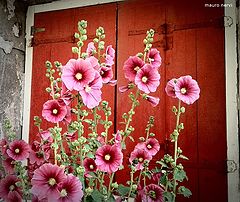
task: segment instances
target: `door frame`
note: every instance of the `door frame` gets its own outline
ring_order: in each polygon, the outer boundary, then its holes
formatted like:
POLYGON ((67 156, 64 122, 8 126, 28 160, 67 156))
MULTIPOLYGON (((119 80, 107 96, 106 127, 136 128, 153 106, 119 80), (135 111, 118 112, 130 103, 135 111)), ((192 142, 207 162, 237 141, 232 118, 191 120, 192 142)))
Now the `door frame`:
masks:
MULTIPOLYGON (((225 4, 233 5, 230 7, 225 7, 225 16, 230 16, 233 23, 231 26, 225 28, 225 66, 226 98, 226 122, 227 132, 226 136, 227 146, 227 154, 228 176, 228 202, 240 202, 239 177, 239 154, 238 123, 238 103, 237 70, 238 66, 237 61, 237 47, 236 8, 236 4, 235 0, 225 0, 225 4)), ((118 2, 122 0, 88 0, 84 1, 74 0, 60 0, 51 3, 31 6, 28 7, 26 23, 26 47, 25 70, 24 100, 23 121, 23 126, 22 139, 28 142, 29 140, 30 111, 31 89, 32 71, 33 49, 31 46, 31 28, 34 24, 34 14, 36 13, 73 8, 94 5, 108 3, 118 2)), ((208 9, 214 9, 213 7, 208 9)))

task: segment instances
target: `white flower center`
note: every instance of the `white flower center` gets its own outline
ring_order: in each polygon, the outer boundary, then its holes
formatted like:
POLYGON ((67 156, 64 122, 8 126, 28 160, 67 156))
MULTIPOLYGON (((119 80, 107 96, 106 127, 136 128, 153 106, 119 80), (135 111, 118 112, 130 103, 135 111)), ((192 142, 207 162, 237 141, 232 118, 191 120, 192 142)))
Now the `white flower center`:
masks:
POLYGON ((54 186, 56 184, 56 180, 54 178, 50 178, 48 182, 48 183, 50 186, 54 186))
POLYGON ((182 94, 186 94, 187 91, 186 88, 181 88, 181 90, 180 90, 182 94))
POLYGON ((137 66, 133 69, 137 72, 139 69, 140 71, 140 67, 137 66))
POLYGON ((85 90, 88 94, 91 90, 91 87, 87 85, 85 88, 85 90))
POLYGON ((9 190, 12 191, 16 188, 14 187, 16 186, 12 185, 10 187, 9 185, 9 190))
POLYGON ((109 161, 111 157, 109 154, 108 154, 104 156, 105 160, 109 161))
POLYGON ((143 158, 141 156, 138 160, 139 162, 143 162, 143 158))
POLYGON ((66 189, 62 189, 60 193, 61 197, 66 197, 67 196, 67 192, 66 189))
POLYGON ((15 153, 19 153, 20 151, 17 147, 15 150, 15 153))
POLYGON ((147 146, 148 149, 152 149, 152 147, 149 143, 147 146))
POLYGON ((146 83, 148 79, 146 76, 143 76, 142 78, 142 82, 146 83))
POLYGON ((55 114, 59 113, 58 112, 58 110, 57 109, 53 109, 52 113, 55 114))
POLYGON ((91 169, 94 169, 94 166, 92 164, 88 167, 91 169))
POLYGON ((82 78, 82 74, 81 73, 77 73, 75 76, 75 77, 77 80, 81 80, 82 78))

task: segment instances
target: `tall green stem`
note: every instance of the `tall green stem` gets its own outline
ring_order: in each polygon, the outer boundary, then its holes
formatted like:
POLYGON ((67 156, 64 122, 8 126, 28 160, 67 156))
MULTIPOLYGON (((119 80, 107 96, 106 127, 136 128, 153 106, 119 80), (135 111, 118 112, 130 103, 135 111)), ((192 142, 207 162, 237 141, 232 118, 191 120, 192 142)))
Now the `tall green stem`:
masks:
POLYGON ((114 175, 114 173, 112 173, 110 177, 110 180, 108 188, 108 200, 110 198, 111 194, 111 186, 113 181, 114 175))
MULTIPOLYGON (((177 156, 178 140, 178 134, 175 138, 174 154, 174 167, 175 165, 174 169, 173 182, 173 191, 174 195, 173 198, 173 202, 175 202, 176 196, 176 186, 177 186, 175 177, 177 162, 177 156)), ((181 112, 181 100, 179 100, 178 103, 178 109, 177 113, 176 126, 175 130, 178 132, 179 131, 178 129, 179 123, 181 112)))

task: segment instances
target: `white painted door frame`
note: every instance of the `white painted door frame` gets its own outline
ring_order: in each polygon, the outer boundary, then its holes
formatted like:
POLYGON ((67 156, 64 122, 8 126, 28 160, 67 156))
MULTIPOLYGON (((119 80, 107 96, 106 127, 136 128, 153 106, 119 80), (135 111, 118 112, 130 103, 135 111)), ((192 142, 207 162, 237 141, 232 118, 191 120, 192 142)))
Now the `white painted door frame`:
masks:
MULTIPOLYGON (((239 177, 239 155, 238 132, 238 120, 237 97, 238 88, 237 87, 237 54, 236 15, 236 11, 235 0, 225 0, 225 3, 231 5, 231 7, 225 7, 225 16, 230 16, 234 23, 229 27, 225 27, 225 55, 226 89, 226 115, 227 137, 227 155, 229 166, 234 166, 235 164, 231 162, 236 162, 235 172, 228 172, 228 202, 240 202, 239 177)), ((57 10, 80 7, 120 1, 121 0, 87 0, 83 1, 77 0, 62 0, 46 4, 31 6, 28 8, 26 24, 26 51, 25 74, 24 100, 23 127, 23 133, 22 138, 28 142, 29 138, 30 109, 31 90, 32 70, 32 65, 33 49, 30 44, 32 36, 31 35, 31 28, 34 24, 34 14, 42 12, 57 10)))

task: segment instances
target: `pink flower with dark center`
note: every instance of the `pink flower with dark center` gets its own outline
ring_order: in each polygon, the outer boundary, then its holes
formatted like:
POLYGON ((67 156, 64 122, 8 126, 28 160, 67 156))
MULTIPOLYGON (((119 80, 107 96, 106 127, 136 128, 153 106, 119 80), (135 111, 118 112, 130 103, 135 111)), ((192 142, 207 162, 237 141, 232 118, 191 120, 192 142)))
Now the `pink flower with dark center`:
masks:
POLYGON ((16 160, 21 160, 19 161, 27 159, 29 157, 30 147, 24 140, 16 140, 12 142, 9 145, 9 147, 6 152, 7 152, 8 156, 13 159, 16 160))
POLYGON ((94 160, 95 159, 89 158, 85 158, 83 162, 83 165, 85 169, 85 172, 86 174, 90 172, 95 172, 97 170, 97 166, 94 160))
POLYGON ((71 107, 70 106, 66 106, 67 110, 67 113, 63 120, 64 123, 68 125, 68 123, 69 125, 72 120, 71 109, 71 107))
POLYGON ((146 150, 151 156, 153 156, 160 150, 160 146, 158 140, 154 138, 150 138, 145 142, 144 143, 142 148, 146 150))
POLYGON ((57 197, 55 197, 52 195, 50 195, 49 200, 49 201, 54 202, 76 202, 81 201, 81 200, 83 196, 82 185, 79 179, 75 176, 71 174, 69 174, 66 179, 62 182, 58 189, 58 193, 57 197))
POLYGON ((175 86, 177 81, 178 80, 174 78, 167 82, 167 86, 166 84, 165 90, 168 96, 175 98, 176 98, 175 90, 175 86))
POLYGON ((112 45, 108 45, 110 46, 107 46, 106 51, 106 55, 105 62, 106 66, 110 67, 111 66, 114 64, 115 52, 115 51, 112 47, 112 45))
POLYGON ((7 202, 22 202, 22 198, 19 194, 18 192, 14 191, 15 192, 11 192, 8 194, 8 198, 4 201, 7 202))
POLYGON ((35 163, 40 166, 41 165, 45 162, 44 152, 40 150, 39 151, 35 151, 31 150, 29 157, 29 160, 30 164, 35 164, 35 163))
POLYGON ((22 201, 20 200, 22 197, 22 189, 21 191, 20 187, 16 186, 16 183, 20 181, 19 180, 15 175, 7 175, 5 178, 0 181, 0 198, 5 199, 3 200, 7 201, 12 198, 17 199, 19 200, 16 201, 22 201))
POLYGON ((153 158, 152 157, 146 150, 142 149, 135 148, 133 152, 130 155, 129 162, 132 163, 136 164, 136 170, 142 170, 144 168, 143 165, 145 160, 149 161, 153 158))
POLYGON ((192 79, 192 77, 188 75, 189 76, 183 76, 177 79, 177 82, 174 88, 175 90, 176 97, 183 102, 187 104, 192 104, 199 98, 200 90, 200 89, 196 80, 192 79))
POLYGON ((107 83, 110 82, 113 77, 113 72, 112 68, 107 67, 103 66, 102 66, 100 70, 100 74, 102 78, 103 83, 107 83))
POLYGON ((75 90, 79 91, 83 89, 88 83, 94 80, 95 71, 94 70, 92 65, 89 61, 81 59, 76 59, 78 60, 72 59, 71 58, 65 66, 63 66, 62 73, 62 77, 61 75, 62 80, 66 86, 68 90, 75 90))
POLYGON ((6 158, 6 159, 2 161, 2 164, 6 173, 10 174, 14 174, 15 172, 14 168, 15 162, 15 160, 9 157, 6 158))
POLYGON ((98 106, 101 100, 101 97, 102 93, 101 89, 103 85, 101 76, 100 75, 96 70, 95 73, 95 77, 93 81, 84 87, 84 89, 79 92, 82 97, 83 101, 84 104, 90 109, 94 108, 94 107, 98 106))
POLYGON ((67 107, 65 104, 64 106, 60 105, 58 101, 56 100, 49 100, 43 104, 42 116, 48 121, 54 123, 55 123, 59 122, 63 120, 67 114, 67 107))
POLYGON ((94 42, 92 42, 88 43, 88 44, 86 52, 88 56, 88 57, 92 56, 96 53, 96 49, 94 45, 94 42))
POLYGON ((164 197, 163 195, 164 191, 160 186, 153 184, 149 184, 151 185, 146 186, 145 190, 145 194, 144 192, 142 199, 142 202, 164 202, 164 197))
POLYGON ((151 65, 147 64, 145 64, 137 73, 135 79, 135 83, 139 89, 146 93, 155 92, 160 83, 160 75, 158 72, 158 70, 151 65))
POLYGON ((160 172, 156 172, 152 174, 152 179, 154 183, 158 185, 160 181, 160 179, 162 175, 162 173, 160 172))
POLYGON ((159 104, 160 98, 147 95, 146 98, 146 100, 150 102, 153 107, 157 106, 159 104))
POLYGON ((52 143, 53 141, 52 135, 51 135, 50 131, 46 130, 47 131, 43 131, 39 133, 40 138, 45 142, 49 142, 52 143))
POLYGON ((32 188, 31 190, 33 194, 37 196, 40 200, 45 198, 46 196, 56 198, 59 196, 58 189, 61 183, 66 179, 66 175, 64 173, 64 169, 59 167, 59 166, 48 163, 45 164, 44 164, 40 167, 34 171, 34 174, 32 180, 31 179, 32 188))
POLYGON ((148 57, 151 65, 155 68, 159 68, 161 64, 161 60, 162 60, 160 56, 159 52, 156 48, 152 48, 148 54, 148 57))
POLYGON ((122 152, 117 146, 113 145, 114 146, 108 145, 103 145, 103 146, 98 148, 96 152, 96 159, 95 161, 97 166, 100 171, 110 173, 116 172, 121 165, 122 165, 123 159, 123 154, 122 152))
POLYGON ((137 73, 144 65, 144 63, 139 57, 135 56, 130 56, 125 62, 123 68, 125 76, 128 80, 132 82, 136 80, 135 79, 137 73))

